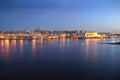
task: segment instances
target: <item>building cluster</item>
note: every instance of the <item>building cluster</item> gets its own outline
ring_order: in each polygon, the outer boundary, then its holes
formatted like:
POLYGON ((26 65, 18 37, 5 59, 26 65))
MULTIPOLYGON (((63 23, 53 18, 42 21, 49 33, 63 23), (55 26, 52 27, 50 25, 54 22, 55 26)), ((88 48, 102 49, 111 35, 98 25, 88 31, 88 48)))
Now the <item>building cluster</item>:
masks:
POLYGON ((78 30, 74 31, 50 31, 38 29, 33 30, 35 31, 30 31, 26 30, 22 31, 10 31, 0 32, 0 39, 80 39, 95 38, 120 38, 120 34, 108 33, 102 33, 87 31, 82 31, 78 30))

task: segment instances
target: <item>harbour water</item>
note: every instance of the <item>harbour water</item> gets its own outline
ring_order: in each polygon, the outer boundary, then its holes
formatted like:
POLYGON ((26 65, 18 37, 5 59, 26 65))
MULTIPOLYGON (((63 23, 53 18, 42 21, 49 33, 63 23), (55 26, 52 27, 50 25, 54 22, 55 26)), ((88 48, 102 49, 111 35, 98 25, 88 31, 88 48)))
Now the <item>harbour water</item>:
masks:
POLYGON ((42 40, 0 40, 0 80, 120 80, 120 45, 104 44, 100 44, 102 43, 115 42, 120 41, 120 39, 87 39, 73 40, 65 39, 59 40, 55 39, 49 40, 44 40, 40 39, 42 40))

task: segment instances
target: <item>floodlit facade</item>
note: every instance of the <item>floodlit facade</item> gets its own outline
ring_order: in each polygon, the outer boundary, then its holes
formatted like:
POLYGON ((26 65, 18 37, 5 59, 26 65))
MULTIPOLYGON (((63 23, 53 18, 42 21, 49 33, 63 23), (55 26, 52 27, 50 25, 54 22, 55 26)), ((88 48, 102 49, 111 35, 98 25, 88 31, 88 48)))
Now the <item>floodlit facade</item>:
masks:
POLYGON ((86 38, 101 38, 102 36, 96 32, 86 32, 85 35, 86 38))
POLYGON ((79 34, 79 38, 102 38, 102 36, 96 32, 87 32, 79 34))

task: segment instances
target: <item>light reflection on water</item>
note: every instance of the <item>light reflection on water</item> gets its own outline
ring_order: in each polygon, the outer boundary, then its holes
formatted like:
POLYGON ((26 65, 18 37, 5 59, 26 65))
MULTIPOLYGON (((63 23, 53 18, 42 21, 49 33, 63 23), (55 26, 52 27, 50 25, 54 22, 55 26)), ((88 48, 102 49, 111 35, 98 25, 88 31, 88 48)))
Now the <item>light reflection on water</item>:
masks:
MULTIPOLYGON (((63 50, 67 47, 65 46, 71 47, 69 46, 73 46, 73 50, 75 46, 80 46, 80 47, 83 51, 86 57, 87 60, 90 54, 91 56, 92 54, 92 59, 96 59, 98 51, 99 47, 100 44, 98 43, 102 42, 104 42, 102 43, 109 41, 107 42, 112 42, 119 41, 119 39, 110 39, 112 40, 102 39, 103 40, 99 39, 92 39, 80 40, 76 39, 78 40, 62 39, 59 40, 57 39, 50 40, 52 39, 46 40, 41 39, 39 40, 35 40, 35 39, 31 41, 17 40, 0 40, 0 53, 2 56, 2 58, 7 59, 9 56, 10 58, 9 54, 10 52, 14 50, 14 51, 19 50, 20 54, 23 54, 24 57, 24 49, 25 45, 27 45, 31 46, 32 54, 32 56, 35 56, 37 52, 36 53, 37 49, 38 49, 42 51, 42 49, 46 48, 47 46, 51 46, 55 47, 56 46, 60 46, 60 50, 63 51, 65 51, 63 50), (29 44, 32 43, 32 45, 29 44)), ((106 53, 104 52, 106 47, 104 46, 106 45, 102 45, 101 50, 102 48, 101 53, 101 54, 104 53, 102 54, 106 53)), ((115 47, 115 46, 112 46, 111 49, 112 50, 111 52, 113 55, 115 47)))
POLYGON ((24 44, 23 40, 20 40, 19 42, 20 46, 19 44, 20 48, 20 56, 21 56, 25 55, 23 53, 23 47, 24 49, 23 44, 24 44))
POLYGON ((88 62, 90 61, 95 63, 96 61, 98 50, 98 45, 100 41, 99 39, 86 39, 85 41, 85 45, 83 49, 85 50, 85 61, 88 62))
POLYGON ((32 52, 35 53, 36 49, 36 40, 32 40, 32 52))
POLYGON ((1 44, 0 51, 0 52, 2 56, 3 61, 5 61, 9 59, 10 47, 10 45, 9 40, 4 40, 6 41, 2 40, 0 46, 1 44))
MULTIPOLYGON (((85 39, 87 40, 82 39, 78 40, 62 39, 60 40, 56 39, 50 40, 52 39, 46 40, 41 39, 39 40, 0 40, 0 64, 6 65, 8 66, 12 66, 13 68, 17 68, 16 72, 19 72, 19 69, 23 69, 26 68, 29 72, 28 66, 30 66, 31 75, 32 73, 37 75, 36 70, 37 70, 39 74, 41 74, 45 72, 49 74, 50 72, 52 75, 51 70, 53 70, 53 72, 55 72, 57 71, 59 75, 66 74, 64 73, 68 74, 70 72, 76 74, 78 78, 80 74, 84 74, 85 73, 87 75, 82 75, 89 77, 89 75, 94 76, 92 75, 97 75, 95 71, 100 71, 100 73, 98 72, 99 74, 103 76, 107 73, 111 73, 112 76, 120 66, 120 62, 119 64, 120 58, 119 49, 119 45, 100 44, 101 43, 117 41, 119 41, 120 39, 85 39), (19 65, 16 67, 14 67, 13 63, 19 65), (93 74, 89 74, 92 69, 93 74), (73 71, 78 71, 78 75, 76 72, 73 71), (72 68, 73 70, 72 72, 71 72, 72 68), (48 71, 45 70, 47 69, 48 71)), ((10 68, 9 68, 9 70, 15 70, 10 68)), ((54 75, 57 73, 54 73, 52 74, 54 75)), ((6 69, 5 70, 7 73, 6 69)), ((24 69, 23 72, 24 74, 24 69)), ((120 71, 118 71, 119 72, 120 74, 120 71)), ((112 78, 115 76, 111 77, 112 78)))

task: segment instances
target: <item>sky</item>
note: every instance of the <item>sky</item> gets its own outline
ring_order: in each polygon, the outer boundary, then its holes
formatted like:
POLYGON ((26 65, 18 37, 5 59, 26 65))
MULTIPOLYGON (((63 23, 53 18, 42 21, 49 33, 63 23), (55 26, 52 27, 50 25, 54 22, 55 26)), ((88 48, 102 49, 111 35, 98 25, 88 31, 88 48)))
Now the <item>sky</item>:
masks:
POLYGON ((0 0, 0 30, 4 31, 7 30, 22 30, 26 29, 30 30, 38 28, 38 27, 42 29, 49 30, 84 30, 102 32, 113 32, 120 33, 120 0, 0 0))

